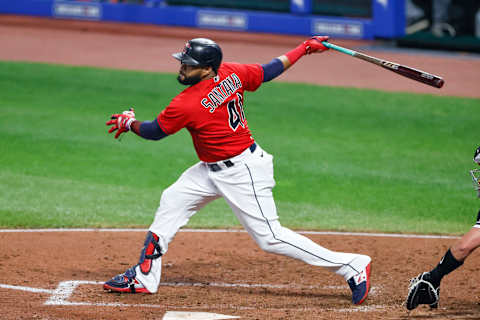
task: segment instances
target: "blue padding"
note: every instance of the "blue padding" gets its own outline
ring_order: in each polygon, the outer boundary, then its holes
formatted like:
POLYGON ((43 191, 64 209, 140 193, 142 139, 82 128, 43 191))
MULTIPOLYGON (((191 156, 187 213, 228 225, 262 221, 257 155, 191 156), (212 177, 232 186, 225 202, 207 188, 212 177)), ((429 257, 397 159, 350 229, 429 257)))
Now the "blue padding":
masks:
POLYGON ((406 1, 377 1, 373 1, 373 23, 375 27, 374 35, 378 37, 387 38, 391 38, 400 37, 405 35, 406 21, 406 1))
POLYGON ((262 67, 264 71, 264 77, 263 82, 266 82, 271 80, 275 78, 281 74, 284 70, 284 67, 282 62, 278 58, 274 58, 273 60, 266 64, 262 64, 262 67))
MULTIPOLYGON (((327 35, 340 38, 371 39, 380 32, 382 37, 389 37, 393 34, 397 34, 404 25, 400 21, 405 18, 403 12, 395 13, 399 6, 390 4, 404 1, 389 1, 386 11, 382 6, 374 5, 374 19, 364 19, 333 17, 327 17, 308 14, 308 10, 301 13, 281 13, 261 11, 207 8, 188 6, 173 6, 165 5, 154 7, 143 5, 123 3, 117 4, 98 2, 39 0, 0 0, 0 13, 7 14, 15 14, 52 17, 64 19, 71 19, 109 21, 204 28, 253 32, 305 35, 327 35)), ((303 0, 308 4, 310 0, 303 0)))
POLYGON ((146 121, 141 123, 140 128, 140 136, 146 139, 153 140, 159 140, 167 136, 167 135, 161 128, 158 123, 156 119, 152 120, 154 121, 146 121))

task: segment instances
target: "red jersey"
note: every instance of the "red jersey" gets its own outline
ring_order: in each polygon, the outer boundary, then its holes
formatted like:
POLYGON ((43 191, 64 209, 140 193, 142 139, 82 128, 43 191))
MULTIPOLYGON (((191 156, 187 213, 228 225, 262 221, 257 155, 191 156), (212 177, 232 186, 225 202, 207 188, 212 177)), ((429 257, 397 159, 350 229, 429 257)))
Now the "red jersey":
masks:
POLYGON ((184 90, 170 102, 168 106, 161 112, 157 118, 159 125, 166 134, 171 135, 185 127, 191 134, 195 149, 200 160, 207 162, 214 162, 227 159, 239 154, 251 145, 254 141, 249 130, 243 109, 244 105, 244 91, 254 91, 263 83, 263 68, 258 64, 223 63, 220 67, 217 74, 214 78, 204 80, 184 90))

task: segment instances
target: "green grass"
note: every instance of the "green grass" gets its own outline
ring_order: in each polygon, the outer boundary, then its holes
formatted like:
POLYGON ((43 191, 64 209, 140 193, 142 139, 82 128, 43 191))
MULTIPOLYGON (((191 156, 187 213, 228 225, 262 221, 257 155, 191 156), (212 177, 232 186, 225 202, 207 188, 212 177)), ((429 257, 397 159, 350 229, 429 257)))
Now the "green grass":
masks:
MULTIPOLYGON (((274 193, 282 224, 295 229, 438 233, 463 233, 473 224, 478 206, 468 173, 473 168, 472 155, 478 143, 479 99, 435 96, 272 82, 263 85, 257 92, 246 94, 246 112, 253 135, 261 146, 275 156, 275 175, 277 184, 274 193)), ((147 227, 152 221, 162 190, 174 182, 183 171, 197 161, 190 136, 185 130, 158 142, 145 141, 129 133, 118 143, 107 132, 105 122, 111 114, 135 105, 137 117, 142 120, 152 120, 182 88, 175 80, 176 75, 48 65, 40 64, 0 62, 0 227, 147 227)), ((188 227, 238 227, 238 222, 223 200, 217 200, 198 213, 189 223, 188 227)))

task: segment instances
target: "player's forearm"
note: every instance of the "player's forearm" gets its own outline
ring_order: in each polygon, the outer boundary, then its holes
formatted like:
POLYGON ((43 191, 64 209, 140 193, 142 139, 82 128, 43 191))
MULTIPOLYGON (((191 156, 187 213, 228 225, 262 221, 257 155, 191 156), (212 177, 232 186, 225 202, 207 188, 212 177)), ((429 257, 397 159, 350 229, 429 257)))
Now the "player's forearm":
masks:
POLYGON ((280 56, 279 58, 282 62, 284 66, 284 70, 288 69, 288 68, 294 64, 302 57, 307 54, 306 46, 304 42, 298 46, 284 55, 280 56))
POLYGON ((277 77, 285 71, 292 65, 295 63, 303 56, 307 53, 304 43, 290 51, 285 54, 275 58, 267 64, 263 64, 262 66, 264 70, 264 78, 263 82, 269 81, 277 77))
POLYGON ((316 52, 321 52, 329 49, 323 45, 321 41, 327 41, 329 36, 316 36, 302 43, 292 50, 283 55, 276 58, 267 64, 263 64, 262 67, 264 71, 264 78, 263 82, 269 81, 277 77, 298 61, 298 60, 305 55, 316 52))
POLYGON ((275 58, 267 64, 263 64, 262 67, 264 71, 264 78, 263 82, 269 81, 277 77, 281 74, 297 61, 304 55, 306 54, 305 48, 303 44, 283 55, 275 58))
POLYGON ((158 123, 156 119, 152 121, 144 121, 144 122, 136 120, 130 126, 130 130, 139 136, 146 139, 151 140, 159 140, 167 136, 167 135, 161 128, 158 123))
POLYGON ((140 126, 142 122, 137 120, 136 120, 132 122, 130 126, 130 130, 136 134, 140 136, 140 126))

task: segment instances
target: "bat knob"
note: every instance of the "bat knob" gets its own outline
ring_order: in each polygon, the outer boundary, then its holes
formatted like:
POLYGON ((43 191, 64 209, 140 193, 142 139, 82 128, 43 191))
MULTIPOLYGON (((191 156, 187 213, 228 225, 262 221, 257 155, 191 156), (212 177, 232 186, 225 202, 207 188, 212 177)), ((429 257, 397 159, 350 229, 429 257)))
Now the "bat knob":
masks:
POLYGON ((445 82, 443 79, 439 79, 435 80, 435 87, 439 88, 443 87, 443 86, 445 82))

